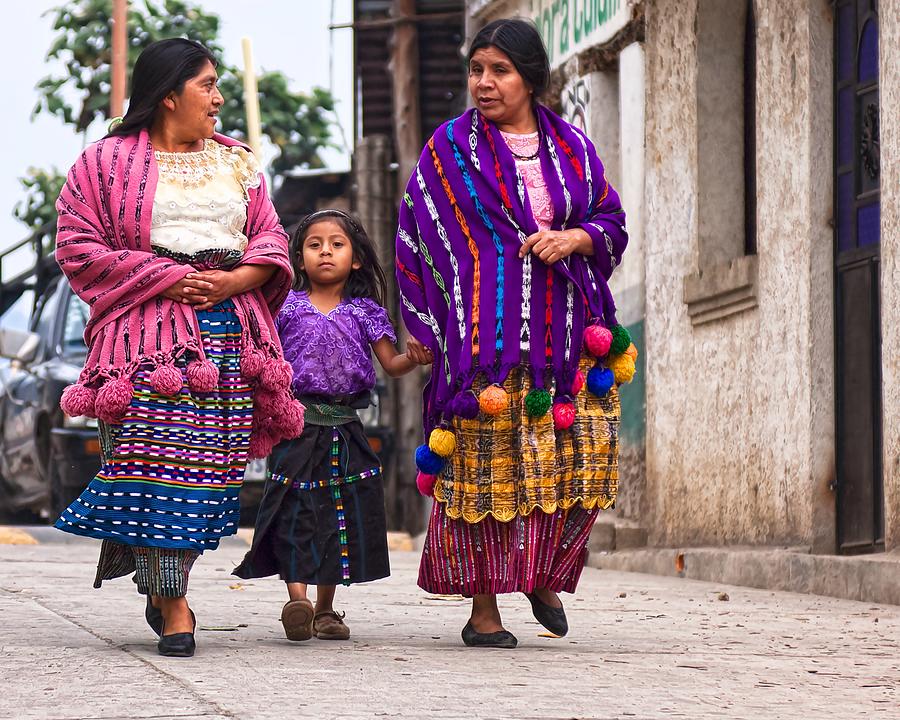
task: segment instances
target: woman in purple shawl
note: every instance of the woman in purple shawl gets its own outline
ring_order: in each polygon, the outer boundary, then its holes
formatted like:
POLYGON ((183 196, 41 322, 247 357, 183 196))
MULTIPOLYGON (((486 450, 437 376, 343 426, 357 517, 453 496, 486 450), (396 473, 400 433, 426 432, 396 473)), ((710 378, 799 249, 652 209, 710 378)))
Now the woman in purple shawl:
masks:
POLYGON ((624 212, 589 138, 536 101, 550 81, 547 55, 535 26, 523 20, 498 20, 481 29, 469 48, 469 89, 475 107, 440 127, 426 145, 401 204, 396 263, 404 320, 412 335, 433 350, 434 366, 424 398, 425 443, 416 450, 419 488, 434 495, 418 583, 426 592, 472 596, 472 614, 461 635, 467 646, 516 647, 517 639, 503 627, 495 595, 524 592, 538 621, 559 637, 569 630, 558 592, 574 592, 586 557, 586 542, 599 511, 614 506, 617 489, 617 441, 620 410, 617 385, 632 378, 635 352, 625 329, 618 325, 607 281, 620 260, 627 241, 624 212))

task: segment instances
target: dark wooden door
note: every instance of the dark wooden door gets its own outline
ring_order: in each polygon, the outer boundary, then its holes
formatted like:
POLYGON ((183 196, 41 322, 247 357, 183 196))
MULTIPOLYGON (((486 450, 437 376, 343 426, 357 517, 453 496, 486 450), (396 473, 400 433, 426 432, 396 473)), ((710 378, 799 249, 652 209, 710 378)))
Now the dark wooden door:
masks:
POLYGON ((880 284, 880 173, 878 55, 878 0, 835 0, 835 247, 836 471, 838 549, 844 553, 870 552, 884 548, 884 509, 882 468, 880 284))

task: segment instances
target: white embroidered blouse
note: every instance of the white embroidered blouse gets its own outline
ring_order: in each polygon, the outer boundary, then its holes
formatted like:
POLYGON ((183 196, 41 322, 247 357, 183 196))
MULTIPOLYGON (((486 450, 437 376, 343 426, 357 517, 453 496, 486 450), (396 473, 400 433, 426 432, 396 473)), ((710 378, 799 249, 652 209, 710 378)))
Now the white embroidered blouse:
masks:
POLYGON ((247 217, 248 191, 261 185, 260 168, 253 154, 240 147, 228 147, 211 140, 204 140, 204 149, 194 152, 155 152, 159 170, 159 180, 153 204, 151 227, 151 244, 157 253, 174 256, 186 263, 199 254, 215 250, 219 256, 226 255, 235 261, 240 259, 248 243, 244 230, 247 217))

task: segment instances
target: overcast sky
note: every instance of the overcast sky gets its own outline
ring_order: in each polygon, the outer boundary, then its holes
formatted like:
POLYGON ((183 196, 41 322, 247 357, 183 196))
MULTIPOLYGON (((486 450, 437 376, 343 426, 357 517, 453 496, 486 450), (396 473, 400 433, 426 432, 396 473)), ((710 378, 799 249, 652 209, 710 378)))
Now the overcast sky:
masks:
MULTIPOLYGON (((352 30, 328 31, 333 3, 335 22, 349 22, 352 14, 351 0, 222 0, 194 0, 208 11, 216 12, 221 18, 220 44, 224 49, 226 63, 242 66, 241 38, 248 35, 253 41, 254 60, 258 70, 282 71, 289 78, 294 90, 307 91, 314 86, 329 87, 329 52, 333 58, 333 91, 338 101, 338 110, 348 141, 352 143, 352 30)), ((0 126, 5 139, 4 160, 0 168, 0 248, 8 246, 28 235, 27 228, 13 217, 13 208, 24 197, 18 179, 31 166, 46 168, 54 166, 64 171, 73 163, 82 147, 82 138, 53 117, 42 115, 32 121, 29 116, 36 101, 34 87, 37 81, 54 70, 43 59, 54 35, 50 16, 42 17, 45 10, 61 5, 61 0, 32 0, 5 4, 3 18, 7 30, 0 51, 7 106, 0 116, 0 126)), ((329 152, 325 157, 329 167, 344 168, 349 167, 349 156, 342 152, 329 152)), ((91 127, 86 141, 91 142, 103 135, 105 127, 91 127)), ((9 277, 15 268, 3 267, 3 275, 9 277)), ((15 259, 17 264, 29 262, 25 257, 15 259)))

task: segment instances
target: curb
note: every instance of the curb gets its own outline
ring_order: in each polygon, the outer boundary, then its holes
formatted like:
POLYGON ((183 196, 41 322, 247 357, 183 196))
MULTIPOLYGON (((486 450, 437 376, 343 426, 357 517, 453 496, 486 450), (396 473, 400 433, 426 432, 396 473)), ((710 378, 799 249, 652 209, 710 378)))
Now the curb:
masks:
POLYGON ((894 552, 862 556, 813 555, 803 548, 655 548, 615 552, 590 553, 587 565, 600 569, 658 575, 771 590, 820 595, 865 602, 900 605, 900 554, 894 552))

